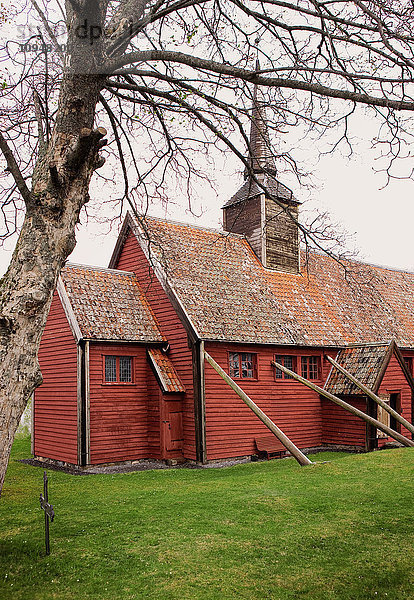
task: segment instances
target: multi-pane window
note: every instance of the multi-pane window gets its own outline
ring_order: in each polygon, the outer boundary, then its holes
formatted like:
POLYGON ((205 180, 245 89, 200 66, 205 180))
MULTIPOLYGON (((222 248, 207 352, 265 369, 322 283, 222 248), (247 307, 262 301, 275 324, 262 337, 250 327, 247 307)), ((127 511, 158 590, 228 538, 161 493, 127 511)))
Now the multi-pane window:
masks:
POLYGON ((116 370, 116 357, 114 356, 105 356, 105 382, 115 382, 117 381, 116 370))
POLYGON ((254 379, 257 378, 257 359, 256 354, 252 353, 237 353, 229 352, 229 373, 232 378, 254 379))
POLYGON ((114 356, 108 355, 105 356, 104 369, 104 380, 108 383, 132 383, 132 357, 126 356, 114 356))
POLYGON ((123 356, 119 358, 119 381, 122 382, 131 382, 132 380, 131 363, 131 357, 127 357, 123 356))
POLYGON ((305 356, 301 358, 301 374, 304 379, 314 380, 318 379, 319 367, 319 361, 317 356, 305 356))
MULTIPOLYGON (((296 357, 289 355, 275 355, 275 362, 276 362, 291 370, 292 371, 296 371, 296 357)), ((275 379, 294 379, 291 375, 286 374, 280 369, 276 367, 275 372, 275 379)))

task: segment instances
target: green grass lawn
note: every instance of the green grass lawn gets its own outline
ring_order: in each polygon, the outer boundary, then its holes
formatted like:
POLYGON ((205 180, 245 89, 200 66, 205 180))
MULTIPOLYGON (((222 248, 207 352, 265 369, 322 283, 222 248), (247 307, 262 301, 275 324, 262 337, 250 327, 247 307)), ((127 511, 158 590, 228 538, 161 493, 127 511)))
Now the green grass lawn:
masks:
POLYGON ((50 499, 56 510, 56 520, 51 525, 51 555, 46 557, 44 551, 44 520, 39 505, 43 470, 16 462, 16 458, 30 456, 29 441, 25 439, 15 441, 0 507, 0 599, 177 599, 224 600, 236 598, 255 599, 357 600, 376 599, 402 600, 414 598, 414 488, 413 483, 414 449, 400 449, 361 455, 329 453, 315 455, 314 460, 331 462, 301 468, 293 459, 246 464, 223 469, 151 471, 112 475, 75 476, 49 471, 50 499))

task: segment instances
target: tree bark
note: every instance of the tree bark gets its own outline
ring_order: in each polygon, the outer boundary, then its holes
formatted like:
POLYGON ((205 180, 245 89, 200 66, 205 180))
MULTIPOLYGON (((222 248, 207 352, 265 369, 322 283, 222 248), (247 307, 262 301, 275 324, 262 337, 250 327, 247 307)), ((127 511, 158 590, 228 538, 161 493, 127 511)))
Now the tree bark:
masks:
POLYGON ((13 439, 22 414, 29 398, 42 379, 37 357, 38 350, 58 277, 63 264, 75 246, 75 228, 81 209, 87 201, 90 180, 97 165, 98 152, 103 143, 102 139, 106 132, 100 128, 93 131, 94 114, 102 85, 102 77, 97 75, 72 75, 65 76, 62 83, 56 125, 47 152, 39 157, 34 174, 31 198, 26 201, 26 216, 10 266, 0 283, 0 495, 2 489, 13 439))

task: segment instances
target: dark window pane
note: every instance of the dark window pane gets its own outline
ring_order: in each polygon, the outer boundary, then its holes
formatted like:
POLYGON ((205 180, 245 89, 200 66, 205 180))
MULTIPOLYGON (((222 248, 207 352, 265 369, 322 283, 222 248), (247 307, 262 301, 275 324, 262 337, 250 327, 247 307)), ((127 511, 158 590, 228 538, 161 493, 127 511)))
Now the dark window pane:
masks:
POLYGON ((254 357, 252 353, 242 353, 241 356, 241 360, 242 378, 254 378, 254 357))
POLYGON ((117 378, 116 377, 116 357, 114 356, 105 356, 105 382, 116 382, 117 378))
MULTIPOLYGON (((283 365, 287 368, 293 371, 294 369, 294 361, 293 356, 285 356, 283 357, 284 361, 283 365)), ((293 377, 291 375, 285 374, 285 378, 288 379, 293 379, 293 377)))
POLYGON ((120 357, 119 362, 120 363, 119 370, 120 382, 132 382, 132 371, 131 367, 132 365, 132 361, 131 357, 120 357))
POLYGON ((307 379, 308 377, 308 358, 306 357, 301 357, 301 373, 302 377, 307 379))
POLYGON ((310 356, 312 357, 309 357, 309 379, 318 379, 318 357, 314 356, 310 356))
POLYGON ((239 353, 229 353, 229 366, 230 376, 232 377, 236 377, 236 378, 240 377, 239 357, 239 353))
MULTIPOLYGON (((276 379, 282 379, 283 377, 283 373, 280 369, 276 368, 275 371, 275 375, 276 379)), ((279 355, 276 355, 275 358, 275 362, 283 365, 283 357, 279 355)))

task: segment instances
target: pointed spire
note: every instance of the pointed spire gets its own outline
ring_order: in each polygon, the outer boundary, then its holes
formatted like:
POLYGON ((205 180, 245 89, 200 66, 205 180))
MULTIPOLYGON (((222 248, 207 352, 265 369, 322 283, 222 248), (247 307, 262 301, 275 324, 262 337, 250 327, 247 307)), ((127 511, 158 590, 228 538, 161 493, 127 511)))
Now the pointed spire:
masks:
MULTIPOLYGON (((271 151, 270 140, 268 130, 266 110, 265 103, 258 98, 258 87, 256 83, 253 92, 253 105, 252 109, 250 133, 249 143, 250 147, 248 156, 249 162, 252 167, 254 172, 259 174, 265 172, 272 175, 276 175, 276 167, 274 158, 271 151)), ((256 61, 256 71, 260 70, 259 58, 256 61)), ((248 180, 249 172, 245 169, 244 177, 248 180)))

